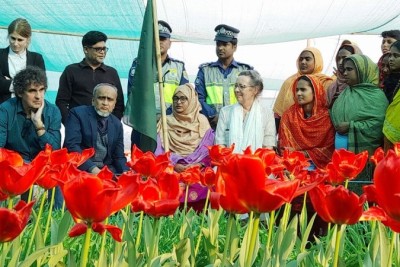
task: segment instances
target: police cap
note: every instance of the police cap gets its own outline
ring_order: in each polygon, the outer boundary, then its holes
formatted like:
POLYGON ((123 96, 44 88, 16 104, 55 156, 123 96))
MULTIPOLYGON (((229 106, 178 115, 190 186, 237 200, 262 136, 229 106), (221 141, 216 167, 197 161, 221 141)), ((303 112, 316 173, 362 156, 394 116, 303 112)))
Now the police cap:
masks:
POLYGON ((237 36, 240 31, 234 27, 223 24, 221 24, 215 27, 216 35, 214 41, 230 42, 231 41, 234 39, 237 39, 237 36))
POLYGON ((162 20, 160 20, 158 21, 159 33, 159 37, 170 38, 171 36, 172 30, 169 24, 166 22, 162 20))

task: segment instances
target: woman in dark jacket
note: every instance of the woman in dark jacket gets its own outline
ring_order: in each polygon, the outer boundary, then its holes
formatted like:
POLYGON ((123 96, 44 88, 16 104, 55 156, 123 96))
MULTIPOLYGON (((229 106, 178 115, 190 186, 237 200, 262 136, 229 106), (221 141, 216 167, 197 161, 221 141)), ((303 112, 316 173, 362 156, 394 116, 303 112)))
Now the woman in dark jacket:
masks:
POLYGON ((32 31, 30 25, 26 19, 18 18, 13 21, 8 27, 8 32, 9 46, 6 48, 0 49, 0 103, 1 103, 13 96, 14 90, 12 84, 12 80, 16 73, 27 67, 25 66, 36 66, 44 70, 45 70, 45 64, 42 55, 38 53, 32 52, 27 49, 31 40, 32 31))

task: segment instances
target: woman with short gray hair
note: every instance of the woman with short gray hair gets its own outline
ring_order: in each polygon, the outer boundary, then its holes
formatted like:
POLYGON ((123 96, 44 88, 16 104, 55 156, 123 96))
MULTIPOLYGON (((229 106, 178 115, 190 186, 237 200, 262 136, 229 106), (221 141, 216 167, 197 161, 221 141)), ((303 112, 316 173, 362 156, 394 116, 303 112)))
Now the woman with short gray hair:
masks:
POLYGON ((258 98, 261 94, 263 89, 263 82, 262 78, 258 72, 254 70, 247 70, 241 72, 237 78, 234 90, 237 103, 229 106, 223 107, 220 112, 216 133, 215 143, 219 145, 228 146, 235 144, 234 153, 241 153, 249 146, 254 151, 259 148, 274 148, 276 141, 276 134, 274 118, 272 111, 267 111, 262 105, 258 98))

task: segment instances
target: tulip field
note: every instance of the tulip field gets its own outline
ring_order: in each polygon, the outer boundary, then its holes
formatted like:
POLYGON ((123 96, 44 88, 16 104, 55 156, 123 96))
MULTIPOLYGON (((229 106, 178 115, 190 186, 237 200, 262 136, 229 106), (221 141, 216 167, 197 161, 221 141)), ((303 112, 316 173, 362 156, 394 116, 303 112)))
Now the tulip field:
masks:
POLYGON ((149 152, 143 152, 134 147, 128 165, 131 170, 115 178, 106 167, 97 175, 80 171, 77 167, 93 155, 93 149, 87 149, 81 154, 68 152, 64 149, 57 150, 47 147, 29 164, 24 163, 19 153, 0 148, 0 266, 211 266, 395 266, 400 266, 400 148, 398 144, 386 153, 380 148, 372 156, 365 152, 356 154, 343 149, 335 151, 331 161, 324 170, 308 171, 309 163, 303 153, 286 151, 281 157, 269 149, 245 150, 243 154, 233 154, 233 149, 216 146, 208 147, 213 168, 190 167, 181 173, 174 172, 167 153, 157 156, 149 152), (194 211, 187 204, 188 197, 184 189, 197 182, 209 189, 203 210, 194 211), (369 160, 375 165, 373 182, 364 187, 360 195, 348 190, 349 181, 356 179, 369 160), (61 209, 54 209, 54 194, 56 185, 60 188, 65 201, 61 209), (28 202, 21 201, 19 195, 29 191, 28 202), (183 195, 186 200, 182 205, 178 199, 183 195))

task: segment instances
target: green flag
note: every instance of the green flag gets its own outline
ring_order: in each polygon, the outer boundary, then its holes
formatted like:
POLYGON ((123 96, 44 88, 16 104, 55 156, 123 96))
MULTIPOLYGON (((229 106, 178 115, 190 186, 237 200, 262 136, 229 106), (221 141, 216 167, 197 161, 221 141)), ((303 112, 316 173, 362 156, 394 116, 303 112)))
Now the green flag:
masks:
POLYGON ((154 83, 156 75, 156 54, 154 38, 153 11, 153 0, 148 0, 145 12, 144 17, 137 59, 136 58, 137 63, 134 75, 132 88, 128 88, 129 93, 124 115, 124 123, 132 127, 134 133, 136 146, 143 151, 154 151, 156 147, 157 134, 156 121, 156 114, 154 88, 154 83))

